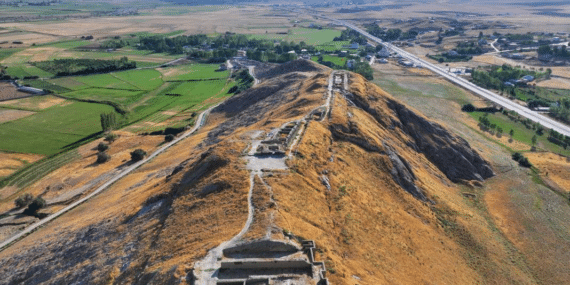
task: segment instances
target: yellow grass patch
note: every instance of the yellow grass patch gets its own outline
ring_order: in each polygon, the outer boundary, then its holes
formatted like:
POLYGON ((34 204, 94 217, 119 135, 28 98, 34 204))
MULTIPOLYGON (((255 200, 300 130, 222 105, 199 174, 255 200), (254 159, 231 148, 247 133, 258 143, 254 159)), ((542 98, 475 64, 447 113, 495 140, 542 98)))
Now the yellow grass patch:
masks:
POLYGON ((53 55, 59 52, 63 51, 63 49, 52 47, 41 47, 43 48, 38 48, 30 49, 26 50, 26 52, 30 53, 31 56, 30 61, 34 62, 39 61, 46 61, 52 58, 53 55))
POLYGON ((549 80, 542 81, 536 84, 537 86, 542 87, 560 89, 570 89, 570 80, 568 79, 556 78, 552 78, 549 80))
POLYGON ((552 181, 558 185, 562 190, 566 192, 570 192, 570 159, 566 157, 551 153, 536 152, 536 153, 525 153, 531 163, 540 170, 541 176, 552 181))
POLYGON ((27 163, 32 163, 39 160, 44 157, 41 155, 33 154, 11 153, 0 152, 0 177, 9 175, 16 171, 27 163))
MULTIPOLYGON (((40 110, 48 108, 53 106, 62 104, 68 100, 57 97, 50 95, 40 97, 32 97, 21 99, 6 101, 0 102, 0 106, 3 105, 8 105, 23 108, 36 109, 40 109, 40 110)), ((72 103, 71 101, 66 103, 72 103)))
POLYGON ((9 109, 5 110, 0 109, 0 123, 8 122, 11 121, 19 119, 25 117, 29 116, 35 113, 35 112, 19 110, 13 110, 9 109))

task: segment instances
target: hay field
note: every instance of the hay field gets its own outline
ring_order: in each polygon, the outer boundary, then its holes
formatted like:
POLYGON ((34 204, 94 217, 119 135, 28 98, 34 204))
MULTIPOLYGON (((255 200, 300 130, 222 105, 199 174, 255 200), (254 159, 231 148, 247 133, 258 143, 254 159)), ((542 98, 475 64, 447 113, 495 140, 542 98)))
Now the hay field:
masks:
POLYGON ((232 7, 227 9, 214 11, 204 11, 179 15, 149 15, 118 17, 101 17, 81 19, 70 19, 63 22, 47 22, 40 25, 32 23, 1 23, 0 27, 12 27, 32 32, 53 34, 63 37, 75 37, 90 34, 97 38, 101 37, 135 33, 138 32, 167 33, 175 31, 184 30, 189 34, 203 33, 207 34, 216 33, 223 33, 227 31, 239 33, 247 33, 248 28, 272 25, 285 25, 292 26, 287 19, 266 17, 264 15, 271 8, 246 6, 240 8, 232 7))
POLYGON ((34 112, 28 111, 18 110, 4 109, 0 108, 0 124, 7 122, 12 121, 29 116, 34 114, 34 112))
POLYGON ((556 154, 551 153, 537 152, 527 153, 526 155, 529 159, 532 164, 538 168, 542 177, 549 180, 553 181, 559 188, 559 189, 565 193, 570 193, 570 158, 556 154))
POLYGON ((38 111, 54 106, 62 104, 67 101, 61 98, 50 95, 46 95, 44 96, 38 96, 30 97, 22 99, 12 100, 0 102, 0 109, 3 105, 8 108, 13 108, 27 110, 38 111))
POLYGON ((41 155, 32 154, 12 153, 0 152, 0 177, 8 176, 24 166, 35 162, 39 160, 44 157, 41 155))

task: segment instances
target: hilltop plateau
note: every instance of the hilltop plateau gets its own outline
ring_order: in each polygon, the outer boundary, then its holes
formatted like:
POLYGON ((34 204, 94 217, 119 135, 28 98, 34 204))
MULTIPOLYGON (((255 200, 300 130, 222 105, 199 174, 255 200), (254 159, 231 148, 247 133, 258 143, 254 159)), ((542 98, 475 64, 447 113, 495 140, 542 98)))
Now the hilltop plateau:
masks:
MULTIPOLYGON (((494 175, 493 166, 464 139, 409 107, 358 74, 333 70, 306 60, 297 60, 276 66, 256 67, 259 84, 228 99, 213 109, 198 132, 176 144, 90 200, 0 252, 0 284, 76 284, 87 280, 93 284, 243 284, 246 280, 260 284, 520 284, 538 283, 535 273, 513 243, 508 242, 471 199, 473 190, 483 186, 494 175)), ((45 187, 45 179, 36 184, 45 187)))

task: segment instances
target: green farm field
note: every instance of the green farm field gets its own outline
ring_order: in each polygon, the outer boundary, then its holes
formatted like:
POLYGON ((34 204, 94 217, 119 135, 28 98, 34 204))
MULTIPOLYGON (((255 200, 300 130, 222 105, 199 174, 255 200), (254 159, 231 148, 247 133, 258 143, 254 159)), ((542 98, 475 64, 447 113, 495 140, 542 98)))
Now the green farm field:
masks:
MULTIPOLYGON (((326 55, 322 55, 323 59, 323 61, 328 61, 332 62, 337 65, 342 66, 344 66, 346 63, 346 58, 335 56, 328 55, 324 54, 326 55)), ((314 56, 310 59, 313 61, 317 62, 319 57, 320 56, 314 56)))
POLYGON ((113 73, 110 75, 118 79, 128 83, 132 86, 134 86, 142 90, 153 90, 157 88, 163 84, 162 76, 160 72, 152 69, 148 69, 144 70, 135 70, 113 73))
POLYGON ((107 101, 117 103, 126 106, 133 103, 137 101, 144 92, 142 91, 121 90, 101 88, 89 88, 70 92, 63 94, 66 98, 75 99, 87 99, 97 101, 107 101))
POLYGON ((76 102, 69 104, 64 104, 48 108, 31 116, 27 117, 21 119, 0 124, 0 135, 3 139, 0 142, 0 150, 25 153, 33 153, 49 155, 59 152, 69 145, 95 133, 100 132, 101 128, 99 120, 99 114, 106 112, 113 112, 113 108, 109 105, 80 102, 76 102))
POLYGON ((53 74, 43 70, 34 66, 25 64, 26 65, 21 65, 10 67, 9 66, 6 70, 7 74, 12 76, 15 77, 22 78, 32 76, 36 76, 44 78, 53 76, 53 74))
POLYGON ((133 90, 139 89, 138 87, 127 82, 123 81, 116 77, 111 74, 96 74, 98 75, 79 76, 73 77, 73 79, 91 87, 112 89, 133 90))
MULTIPOLYGON (((536 135, 535 131, 531 129, 527 129, 524 124, 517 122, 512 121, 506 116, 500 113, 494 114, 487 114, 488 118, 491 124, 495 124, 504 130, 504 136, 508 136, 509 131, 512 130, 514 131, 513 139, 529 145, 529 150, 532 143, 532 137, 536 135)), ((570 150, 566 150, 562 147, 552 143, 547 139, 548 135, 546 132, 541 136, 537 135, 537 146, 546 150, 564 155, 570 155, 570 150)), ((478 121, 480 117, 484 116, 486 114, 482 112, 473 112, 469 115, 478 121)))
POLYGON ((219 69, 219 65, 215 64, 192 64, 190 65, 183 65, 159 69, 162 72, 164 81, 183 81, 196 80, 216 78, 227 78, 229 74, 229 71, 216 71, 219 69))
POLYGON ((332 41, 332 40, 318 45, 317 44, 316 49, 322 51, 332 52, 343 49, 343 46, 350 45, 350 41, 332 41))

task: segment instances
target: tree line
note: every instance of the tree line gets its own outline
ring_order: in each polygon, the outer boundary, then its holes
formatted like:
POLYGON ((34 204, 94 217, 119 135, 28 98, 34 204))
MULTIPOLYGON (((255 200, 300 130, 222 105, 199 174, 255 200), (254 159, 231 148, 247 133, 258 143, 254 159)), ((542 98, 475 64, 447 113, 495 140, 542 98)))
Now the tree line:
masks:
POLYGON ((554 47, 552 47, 548 45, 543 45, 539 47, 537 51, 539 55, 549 55, 562 58, 570 58, 570 52, 568 51, 566 46, 554 47))
POLYGON ((136 68, 136 62, 132 61, 129 61, 127 57, 123 57, 118 60, 83 59, 57 59, 50 61, 34 62, 32 64, 41 69, 54 74, 57 76, 81 75, 95 73, 108 72, 132 69, 136 68))

